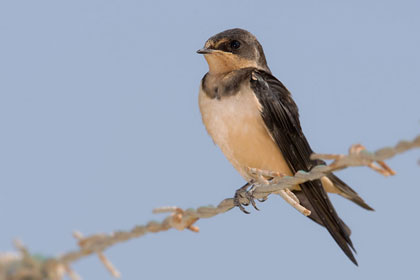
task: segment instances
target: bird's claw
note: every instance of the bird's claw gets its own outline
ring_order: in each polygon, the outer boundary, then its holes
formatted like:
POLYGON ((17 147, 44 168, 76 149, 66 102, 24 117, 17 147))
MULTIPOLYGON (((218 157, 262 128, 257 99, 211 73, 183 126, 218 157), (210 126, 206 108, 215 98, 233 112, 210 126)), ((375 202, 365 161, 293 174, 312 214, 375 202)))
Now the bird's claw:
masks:
MULTIPOLYGON (((246 214, 250 214, 250 212, 245 209, 244 206, 249 206, 250 203, 255 209, 259 211, 259 209, 256 205, 255 199, 256 199, 253 194, 254 188, 252 181, 247 183, 242 187, 237 190, 236 191, 234 197, 234 205, 240 209, 240 210, 246 214)), ((260 201, 259 199, 256 200, 260 201)))
POLYGON ((257 199, 260 203, 265 202, 268 198, 268 196, 265 197, 260 199, 257 199))
POLYGON ((275 178, 283 177, 283 175, 278 172, 271 171, 254 168, 248 168, 249 175, 250 173, 254 179, 247 183, 236 191, 234 197, 234 205, 240 209, 243 212, 247 214, 251 214, 243 207, 251 204, 256 210, 260 211, 256 204, 255 200, 260 201, 258 202, 263 202, 267 200, 268 196, 264 197, 260 199, 259 198, 255 198, 254 193, 256 186, 255 184, 260 184, 267 185, 271 183, 275 178))

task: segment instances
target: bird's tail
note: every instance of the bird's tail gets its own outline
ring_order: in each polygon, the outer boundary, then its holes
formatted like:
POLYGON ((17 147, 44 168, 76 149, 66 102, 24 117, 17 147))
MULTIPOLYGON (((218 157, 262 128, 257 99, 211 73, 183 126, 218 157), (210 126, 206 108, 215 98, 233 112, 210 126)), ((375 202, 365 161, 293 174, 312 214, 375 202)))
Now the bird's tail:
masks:
POLYGON ((356 191, 355 191, 339 178, 335 175, 331 173, 326 176, 339 191, 338 194, 352 201, 361 207, 367 210, 374 211, 374 209, 367 204, 358 194, 356 191))
MULTIPOLYGON (((311 214, 307 217, 313 220, 315 222, 322 226, 324 226, 324 225, 321 219, 313 207, 304 193, 300 190, 295 190, 293 191, 292 191, 297 197, 298 198, 301 205, 307 209, 311 211, 311 214)), ((340 219, 344 228, 345 231, 350 237, 351 233, 351 229, 340 219)))

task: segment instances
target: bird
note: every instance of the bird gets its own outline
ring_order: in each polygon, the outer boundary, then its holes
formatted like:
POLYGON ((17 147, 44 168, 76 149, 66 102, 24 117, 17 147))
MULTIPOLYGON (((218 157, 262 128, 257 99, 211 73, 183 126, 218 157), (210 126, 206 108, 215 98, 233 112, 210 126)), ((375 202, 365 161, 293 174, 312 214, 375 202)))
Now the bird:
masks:
MULTIPOLYGON (((197 53, 203 55, 207 62, 209 70, 201 80, 198 98, 202 120, 208 133, 232 165, 248 183, 234 194, 236 198, 239 191, 245 189, 258 179, 252 169, 268 171, 292 177, 297 171, 309 171, 315 166, 326 163, 320 160, 313 160, 309 157, 313 152, 301 128, 298 108, 287 88, 273 75, 268 65, 262 46, 253 34, 243 29, 236 28, 223 31, 209 38, 197 53)), ((329 173, 319 180, 310 181, 291 187, 292 198, 310 211, 309 218, 326 228, 335 241, 349 259, 357 266, 357 261, 354 256, 355 250, 350 238, 351 230, 339 217, 326 192, 338 194, 352 201, 367 210, 373 210, 355 191, 333 173, 329 173)), ((245 210, 237 198, 234 205, 245 210)))

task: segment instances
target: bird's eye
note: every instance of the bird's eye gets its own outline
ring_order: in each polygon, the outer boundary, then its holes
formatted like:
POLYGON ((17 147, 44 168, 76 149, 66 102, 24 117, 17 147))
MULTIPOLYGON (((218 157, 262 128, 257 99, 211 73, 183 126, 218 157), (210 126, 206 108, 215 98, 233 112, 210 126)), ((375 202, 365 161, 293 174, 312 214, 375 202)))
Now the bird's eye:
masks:
POLYGON ((231 48, 235 50, 240 48, 241 45, 239 41, 235 40, 232 40, 230 44, 231 48))

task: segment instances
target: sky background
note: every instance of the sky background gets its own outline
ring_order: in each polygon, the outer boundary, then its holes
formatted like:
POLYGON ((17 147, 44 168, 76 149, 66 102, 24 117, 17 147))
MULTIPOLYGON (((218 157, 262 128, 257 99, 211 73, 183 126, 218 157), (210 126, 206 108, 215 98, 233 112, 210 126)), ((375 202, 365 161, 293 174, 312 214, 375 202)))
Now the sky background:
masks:
MULTIPOLYGON (((84 235, 130 229, 135 225, 163 219, 163 215, 152 215, 152 208, 171 205, 187 208, 219 203, 245 183, 213 143, 203 127, 197 101, 199 82, 208 69, 204 58, 195 53, 209 37, 228 28, 241 27, 255 34, 263 46, 271 70, 291 91, 299 107, 303 129, 314 150, 323 153, 346 153, 350 144, 361 143, 372 150, 397 143, 401 139, 411 139, 420 133, 420 1, 414 1, 149 1, 2 1, 0 7, 0 252, 13 251, 12 240, 19 236, 33 253, 53 256, 77 248, 71 232, 79 229, 84 235)), ((336 173, 358 192, 377 211, 369 212, 335 195, 332 199, 340 216, 352 229, 359 267, 355 267, 344 255, 325 229, 310 221, 275 195, 259 206, 261 211, 246 215, 235 209, 223 215, 199 221, 200 233, 171 231, 150 235, 114 246, 105 252, 126 279, 306 279, 413 279, 419 275, 420 225, 418 214, 420 151, 412 151, 388 161, 398 174, 389 179, 365 168, 353 168, 336 173)), ((91 256, 74 263, 73 268, 85 279, 113 279, 96 257, 91 256)))

